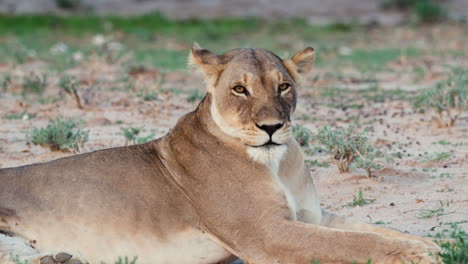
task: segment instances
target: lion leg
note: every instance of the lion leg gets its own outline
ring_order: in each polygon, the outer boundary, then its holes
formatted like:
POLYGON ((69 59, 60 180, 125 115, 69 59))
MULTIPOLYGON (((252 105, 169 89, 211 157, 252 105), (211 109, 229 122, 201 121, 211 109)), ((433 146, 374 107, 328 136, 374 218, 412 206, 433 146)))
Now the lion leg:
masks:
POLYGON ((323 211, 322 221, 321 224, 328 227, 346 230, 354 231, 369 232, 376 233, 388 238, 403 240, 409 240, 418 241, 423 243, 431 249, 435 250, 439 250, 439 246, 435 243, 433 239, 425 237, 421 237, 407 234, 394 230, 387 228, 380 227, 369 224, 363 223, 353 219, 341 216, 331 213, 323 211))
POLYGON ((25 240, 19 237, 13 237, 2 234, 0 234, 0 264, 14 264, 20 262, 20 263, 39 264, 84 264, 89 263, 78 254, 74 254, 66 252, 39 252, 35 249, 25 240))

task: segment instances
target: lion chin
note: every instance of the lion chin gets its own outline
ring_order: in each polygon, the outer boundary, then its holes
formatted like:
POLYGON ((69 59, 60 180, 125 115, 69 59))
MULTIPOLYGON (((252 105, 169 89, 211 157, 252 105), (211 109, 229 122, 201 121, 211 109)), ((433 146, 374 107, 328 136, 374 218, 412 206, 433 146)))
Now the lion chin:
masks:
POLYGON ((280 161, 282 160, 285 155, 287 151, 287 146, 284 144, 267 144, 269 143, 263 145, 254 147, 250 146, 247 147, 247 152, 250 157, 256 162, 264 164, 268 166, 276 171, 278 170, 280 161))

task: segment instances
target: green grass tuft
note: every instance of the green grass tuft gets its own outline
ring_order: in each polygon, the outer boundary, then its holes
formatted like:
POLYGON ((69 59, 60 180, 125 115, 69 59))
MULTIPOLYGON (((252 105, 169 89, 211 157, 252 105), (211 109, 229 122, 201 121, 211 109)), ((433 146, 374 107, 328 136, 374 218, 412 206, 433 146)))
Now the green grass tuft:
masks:
POLYGON ((365 199, 363 196, 363 192, 361 191, 360 190, 356 196, 353 195, 353 201, 350 203, 346 205, 352 207, 363 206, 375 202, 375 199, 365 199))
POLYGON ((18 256, 20 255, 14 255, 11 251, 9 254, 10 261, 14 262, 16 264, 29 264, 31 263, 27 260, 23 260, 18 256))
POLYGON ((349 172, 351 163, 354 162, 354 166, 358 168, 362 168, 366 170, 368 177, 372 177, 372 172, 381 169, 381 166, 374 162, 376 156, 375 151, 371 144, 368 142, 368 138, 366 132, 357 132, 354 127, 351 126, 346 129, 342 129, 338 128, 336 129, 326 126, 321 129, 316 137, 320 144, 322 144, 331 156, 331 162, 336 165, 340 173, 349 172))
POLYGON ((440 246, 441 250, 438 254, 441 261, 440 263, 447 264, 464 264, 468 263, 468 233, 459 227, 455 224, 451 224, 451 229, 445 229, 434 236, 439 239, 436 243, 440 246))
POLYGON ((47 87, 47 76, 48 75, 44 74, 41 76, 39 76, 33 73, 31 73, 31 74, 24 77, 22 87, 22 92, 23 96, 26 96, 32 94, 40 95, 44 93, 44 92, 47 87))
POLYGON ((123 134, 126 140, 126 144, 127 146, 130 141, 133 144, 142 144, 148 142, 154 138, 155 134, 154 133, 150 133, 150 134, 146 136, 138 137, 142 130, 143 132, 143 127, 138 128, 134 127, 129 127, 127 128, 122 128, 123 134))
POLYGON ((34 128, 30 135, 31 142, 36 145, 47 146, 53 151, 77 150, 78 151, 80 150, 84 143, 88 141, 89 131, 81 129, 85 122, 81 120, 69 119, 57 119, 49 122, 49 124, 44 128, 34 128))
POLYGON ((450 77, 446 80, 439 83, 434 87, 423 90, 419 95, 414 98, 413 103, 413 108, 420 112, 433 111, 437 114, 431 118, 436 122, 438 127, 453 127, 459 116, 468 109, 468 71, 461 69, 454 69, 450 77))
POLYGON ((305 148, 309 147, 309 141, 312 139, 313 135, 311 131, 307 128, 301 125, 296 125, 292 127, 292 132, 295 138, 301 147, 305 147, 305 148))

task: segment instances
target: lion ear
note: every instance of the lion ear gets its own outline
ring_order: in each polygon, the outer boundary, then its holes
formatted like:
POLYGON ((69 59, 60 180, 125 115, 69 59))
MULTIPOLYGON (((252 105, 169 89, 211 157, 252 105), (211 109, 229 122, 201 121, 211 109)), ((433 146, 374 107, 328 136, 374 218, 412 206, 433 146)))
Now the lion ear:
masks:
POLYGON ((190 51, 188 63, 189 68, 193 68, 200 69, 204 73, 205 79, 208 85, 209 92, 211 88, 214 85, 213 80, 216 80, 218 75, 221 73, 224 68, 223 64, 221 62, 221 56, 214 53, 206 49, 204 49, 195 41, 190 51))
POLYGON ((293 78, 296 79, 302 75, 302 76, 308 73, 312 70, 315 60, 315 52, 314 48, 310 47, 308 47, 298 52, 291 58, 283 61, 283 63, 290 73, 294 75, 293 78))
POLYGON ((189 58, 189 66, 196 66, 215 65, 220 64, 220 56, 208 50, 203 48, 196 42, 192 45, 191 52, 189 58))

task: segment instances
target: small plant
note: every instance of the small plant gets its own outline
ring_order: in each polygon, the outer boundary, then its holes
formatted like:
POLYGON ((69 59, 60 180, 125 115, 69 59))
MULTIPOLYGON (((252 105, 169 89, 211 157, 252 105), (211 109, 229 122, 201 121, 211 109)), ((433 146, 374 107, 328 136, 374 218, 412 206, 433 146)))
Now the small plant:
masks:
POLYGON ((447 188, 445 189, 439 189, 435 191, 437 192, 450 192, 454 191, 454 188, 447 188))
MULTIPOLYGON (((138 257, 136 255, 131 261, 127 256, 123 258, 121 257, 119 257, 117 261, 114 262, 114 264, 136 264, 137 262, 138 257)), ((101 260, 100 264, 107 264, 106 262, 102 262, 101 260)))
POLYGON ((296 125, 292 127, 292 132, 295 138, 301 147, 309 147, 309 141, 312 139, 313 135, 311 131, 307 128, 301 125, 296 125))
POLYGON ((138 137, 138 136, 143 129, 144 128, 127 127, 129 128, 122 128, 123 134, 126 140, 125 146, 126 144, 127 146, 129 142, 132 142, 132 144, 142 144, 147 142, 153 139, 155 135, 156 134, 152 133, 146 136, 140 137, 138 137))
POLYGON ((139 144, 143 144, 148 142, 152 140, 155 136, 155 134, 154 133, 150 133, 150 134, 146 136, 138 137, 136 139, 136 143, 139 144))
POLYGON ((367 174, 367 177, 370 178, 374 175, 371 174, 375 171, 381 170, 382 166, 381 165, 374 162, 375 156, 373 148, 369 145, 363 150, 366 152, 362 153, 358 151, 357 152, 358 155, 354 161, 353 165, 358 168, 361 168, 365 170, 367 174))
POLYGON ((24 96, 28 95, 32 93, 40 95, 44 92, 47 86, 47 75, 43 74, 41 77, 33 73, 30 73, 32 74, 26 76, 23 80, 23 85, 22 83, 23 91, 22 90, 23 96, 24 96))
POLYGON ((141 98, 145 101, 153 101, 158 100, 158 94, 154 91, 151 90, 147 88, 145 88, 141 90, 143 91, 138 92, 137 95, 137 96, 141 98))
POLYGON ((142 97, 144 101, 154 101, 158 99, 158 97, 156 93, 154 92, 147 92, 149 93, 145 93, 142 97))
POLYGON ((359 168, 363 168, 367 171, 368 177, 372 177, 372 171, 380 169, 380 165, 376 164, 374 161, 375 156, 373 147, 368 143, 368 139, 365 132, 357 132, 354 127, 350 127, 346 130, 342 129, 333 129, 327 126, 319 130, 319 132, 316 138, 325 148, 331 155, 331 162, 336 165, 340 173, 349 172, 351 162, 356 161, 355 166, 359 168))
POLYGON ((468 263, 468 233, 459 227, 455 224, 451 224, 451 230, 445 229, 441 232, 440 232, 434 236, 439 239, 435 242, 440 246, 441 250, 438 254, 441 263, 452 264, 461 264, 468 263))
POLYGON ((438 162, 446 160, 452 157, 453 155, 449 152, 436 152, 427 156, 425 159, 426 162, 438 162))
POLYGON ((425 112, 428 108, 436 113, 436 115, 432 117, 438 127, 453 127, 457 119, 463 111, 468 110, 468 80, 466 72, 462 70, 456 70, 448 80, 439 83, 433 88, 424 90, 420 95, 416 97, 413 103, 413 107, 420 112, 425 112))
POLYGON ((439 207, 435 209, 421 209, 416 217, 416 218, 421 219, 431 218, 441 216, 445 214, 445 208, 441 207, 439 207))
POLYGON ((64 75, 60 80, 59 83, 59 87, 66 93, 73 97, 79 109, 83 109, 83 105, 82 105, 80 97, 77 91, 78 85, 78 81, 74 80, 68 76, 64 75))
POLYGON ((187 98, 187 101, 191 103, 196 102, 201 100, 205 97, 205 93, 204 93, 197 89, 195 89, 190 92, 187 98))
POLYGON ((50 121, 47 127, 38 129, 39 128, 34 128, 30 134, 31 142, 36 145, 47 146, 53 151, 57 151, 74 150, 79 151, 85 142, 87 142, 89 134, 89 131, 81 129, 84 124, 82 120, 69 119, 69 120, 59 118, 55 120, 50 121))
POLYGON ((23 119, 26 120, 31 119, 37 116, 35 115, 37 114, 31 114, 26 112, 23 112, 19 113, 14 113, 8 114, 4 116, 4 119, 11 120, 23 119))
POLYGON ((12 79, 10 75, 5 75, 0 82, 0 86, 1 86, 3 92, 6 92, 8 90, 12 83, 12 79))
POLYGON ((20 259, 19 255, 14 255, 14 254, 10 252, 9 255, 10 261, 14 262, 16 264, 30 264, 30 262, 28 260, 24 260, 20 259))
POLYGON ((436 0, 381 0, 380 6, 384 9, 397 9, 401 10, 410 11, 415 17, 417 22, 425 22, 423 23, 441 21, 446 17, 447 13, 444 7, 436 0))
POLYGON ((82 0, 55 0, 56 6, 62 9, 69 10, 74 10, 79 8, 82 4, 82 0))
POLYGON ((449 206, 449 203, 448 202, 444 204, 444 202, 440 201, 439 200, 439 205, 437 208, 431 209, 420 209, 418 215, 417 213, 416 218, 420 219, 424 219, 436 217, 448 214, 450 213, 446 212, 446 208, 445 207, 449 206))
POLYGON ((127 128, 122 128, 123 134, 126 140, 125 146, 126 144, 127 146, 129 142, 132 142, 134 144, 136 143, 136 139, 139 133, 141 132, 142 128, 138 128, 131 127, 127 128))
POLYGON ((308 166, 316 167, 320 167, 327 168, 329 167, 329 163, 325 162, 321 162, 317 160, 307 160, 305 161, 308 166))
POLYGON ((430 23, 437 22, 443 20, 447 15, 446 11, 437 1, 433 0, 416 0, 412 7, 412 11, 416 17, 417 22, 430 23))
POLYGON ((135 256, 133 259, 134 260, 128 260, 130 259, 126 256, 125 258, 119 257, 119 259, 114 263, 117 264, 136 264, 138 257, 135 256))
POLYGON ((348 204, 348 206, 353 207, 366 205, 371 203, 375 202, 375 199, 365 199, 363 196, 363 192, 361 191, 360 190, 356 196, 353 195, 353 200, 352 202, 348 204))

